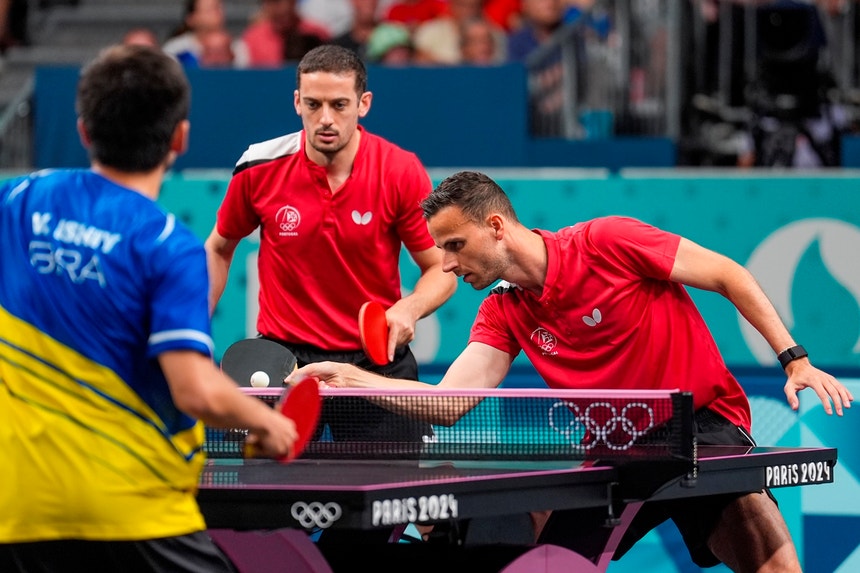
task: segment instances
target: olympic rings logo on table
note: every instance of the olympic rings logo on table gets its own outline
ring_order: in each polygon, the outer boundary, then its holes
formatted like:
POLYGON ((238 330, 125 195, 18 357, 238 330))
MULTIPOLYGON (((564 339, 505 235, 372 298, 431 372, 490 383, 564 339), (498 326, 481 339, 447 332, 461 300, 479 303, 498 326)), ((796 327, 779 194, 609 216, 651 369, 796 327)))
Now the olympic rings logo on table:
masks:
POLYGON ((577 431, 586 430, 579 445, 588 450, 602 444, 613 450, 625 450, 631 447, 636 441, 654 427, 655 414, 650 406, 641 402, 634 402, 627 404, 619 411, 616 406, 608 402, 595 402, 582 409, 576 403, 569 401, 557 401, 548 410, 549 425, 557 432, 569 439, 578 435, 577 431))
POLYGON ((291 507, 291 515, 295 519, 305 528, 317 527, 323 529, 328 528, 342 516, 342 509, 337 503, 331 502, 327 503, 315 502, 306 503, 304 502, 295 502, 291 507))

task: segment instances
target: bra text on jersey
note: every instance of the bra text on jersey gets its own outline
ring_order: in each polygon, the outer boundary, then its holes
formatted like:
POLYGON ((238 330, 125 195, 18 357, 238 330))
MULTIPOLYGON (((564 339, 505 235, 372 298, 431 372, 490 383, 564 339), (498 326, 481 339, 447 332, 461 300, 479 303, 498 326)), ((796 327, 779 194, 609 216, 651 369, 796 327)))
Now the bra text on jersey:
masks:
POLYGON ((52 228, 52 214, 36 212, 31 216, 34 236, 52 237, 56 242, 34 240, 29 243, 30 264, 40 273, 66 275, 76 285, 88 280, 96 280, 102 288, 107 285, 101 266, 98 251, 107 255, 122 238, 121 234, 113 233, 71 220, 62 219, 52 228), (74 247, 84 247, 85 251, 74 247))

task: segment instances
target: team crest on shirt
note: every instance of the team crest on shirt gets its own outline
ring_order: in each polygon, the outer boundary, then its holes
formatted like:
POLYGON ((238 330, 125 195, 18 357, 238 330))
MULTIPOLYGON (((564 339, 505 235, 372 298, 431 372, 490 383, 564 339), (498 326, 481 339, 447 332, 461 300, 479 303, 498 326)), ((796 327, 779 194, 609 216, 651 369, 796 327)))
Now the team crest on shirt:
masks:
POLYGON ((543 327, 539 327, 530 334, 530 339, 534 344, 538 346, 544 355, 555 355, 559 354, 555 350, 558 342, 555 336, 543 327))
POLYGON ((299 226, 301 222, 301 216, 299 212, 296 208, 286 204, 285 206, 281 207, 276 214, 275 219, 279 229, 279 236, 298 236, 296 230, 299 226))
POLYGON ((353 210, 351 214, 352 219, 355 224, 360 225, 368 225, 372 219, 373 215, 370 211, 363 213, 363 214, 356 210, 353 210))

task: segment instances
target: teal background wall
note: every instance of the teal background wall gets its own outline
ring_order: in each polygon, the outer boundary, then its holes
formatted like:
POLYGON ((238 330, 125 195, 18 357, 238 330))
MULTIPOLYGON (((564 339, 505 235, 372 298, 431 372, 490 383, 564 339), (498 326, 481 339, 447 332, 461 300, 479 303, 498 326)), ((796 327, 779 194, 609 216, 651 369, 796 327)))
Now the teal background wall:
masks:
MULTIPOLYGON (((528 226, 555 229, 589 218, 611 214, 629 215, 680 234, 743 263, 755 274, 798 340, 807 348, 817 364, 832 367, 860 367, 860 176, 860 171, 823 175, 793 173, 749 176, 731 172, 697 172, 626 170, 614 175, 604 170, 520 172, 502 169, 490 172, 509 193, 522 221, 528 226)), ((423 364, 450 363, 464 347, 475 312, 485 294, 461 283, 453 298, 434 314, 419 322, 414 350, 423 364)), ((240 243, 227 287, 212 323, 218 357, 231 341, 254 334, 253 321, 256 310, 255 236, 240 243)), ((181 172, 166 179, 160 201, 204 239, 211 229, 229 177, 225 172, 181 172)), ((724 298, 714 293, 690 290, 728 362, 734 366, 775 366, 773 354, 724 298)), ((409 290, 419 273, 407 255, 403 256, 402 285, 409 290)), ((436 184, 453 170, 435 169, 430 172, 436 184)))

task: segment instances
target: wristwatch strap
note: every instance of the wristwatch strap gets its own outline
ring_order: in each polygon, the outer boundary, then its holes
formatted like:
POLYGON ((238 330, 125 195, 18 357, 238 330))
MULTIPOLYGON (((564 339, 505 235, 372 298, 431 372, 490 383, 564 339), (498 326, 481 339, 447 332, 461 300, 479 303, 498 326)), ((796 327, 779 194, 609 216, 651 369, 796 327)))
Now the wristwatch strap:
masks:
POLYGON ((789 363, 796 359, 808 356, 808 354, 802 345, 797 345, 788 348, 779 353, 777 357, 782 368, 785 369, 789 363))

